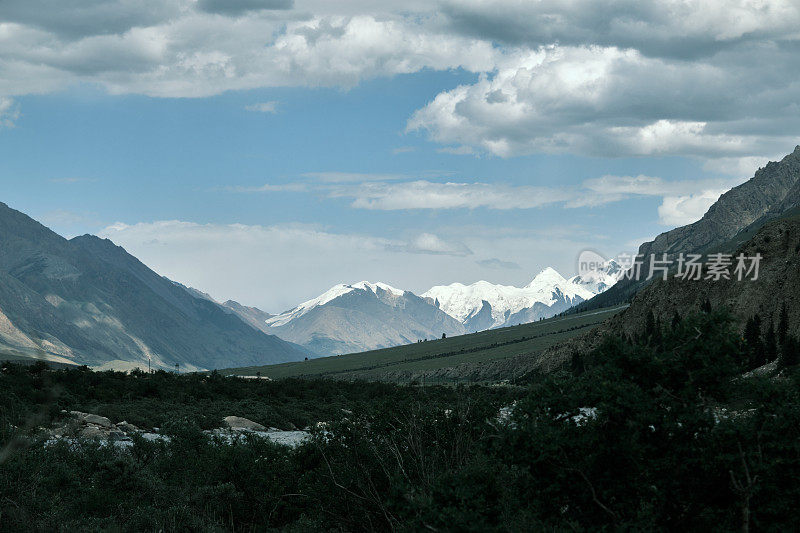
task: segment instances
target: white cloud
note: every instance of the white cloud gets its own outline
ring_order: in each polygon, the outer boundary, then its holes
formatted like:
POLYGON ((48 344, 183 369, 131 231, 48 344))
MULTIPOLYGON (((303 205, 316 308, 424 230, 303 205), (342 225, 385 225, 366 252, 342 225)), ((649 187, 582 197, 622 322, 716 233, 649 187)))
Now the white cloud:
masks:
POLYGON ((333 197, 353 198, 352 207, 373 210, 436 209, 470 209, 482 207, 494 209, 526 209, 538 207, 569 199, 569 193, 557 189, 528 186, 509 186, 485 183, 458 183, 454 182, 440 183, 423 180, 395 183, 362 183, 356 186, 335 188, 328 194, 333 197))
POLYGON ((408 177, 400 174, 365 173, 337 172, 327 171, 325 172, 312 172, 303 174, 303 177, 310 178, 323 182, 328 183, 366 182, 371 181, 387 181, 405 179, 408 177))
POLYGON ((282 192, 305 192, 310 190, 308 185, 304 183, 290 183, 286 184, 266 184, 259 186, 239 186, 225 187, 225 190, 233 192, 248 193, 259 193, 282 192))
POLYGON ((473 253, 467 246, 462 243, 456 242, 447 242, 443 240, 437 235, 429 233, 423 233, 413 238, 408 244, 396 249, 416 253, 422 253, 461 256, 471 255, 473 253))
POLYGON ((0 96, 0 127, 12 128, 19 117, 19 110, 13 99, 0 96))
POLYGON ((274 101, 269 101, 245 106, 245 110, 250 111, 271 114, 277 113, 278 102, 274 101))
POLYGON ((291 225, 259 226, 236 224, 200 224, 184 221, 160 221, 134 224, 117 223, 102 230, 99 235, 113 240, 162 275, 209 293, 218 300, 234 299, 273 312, 280 312, 321 293, 336 284, 366 279, 384 282, 419 294, 434 285, 456 281, 469 282, 485 279, 507 284, 525 284, 543 267, 551 265, 568 275, 574 263, 574 250, 597 244, 588 239, 576 239, 575 235, 541 234, 520 231, 506 232, 495 230, 482 233, 463 228, 457 233, 424 232, 405 239, 377 237, 371 235, 335 233, 313 226, 295 224, 291 225), (474 257, 503 257, 506 266, 467 259, 474 257), (520 269, 511 268, 512 262, 521 265, 520 269))
POLYGON ((321 189, 334 198, 352 198, 352 207, 361 209, 391 211, 396 210, 427 209, 431 210, 488 208, 497 210, 530 209, 559 204, 571 209, 604 205, 637 196, 676 196, 691 195, 710 190, 727 190, 737 184, 740 180, 711 179, 690 181, 686 180, 667 181, 657 177, 643 176, 615 176, 607 175, 599 178, 587 179, 577 187, 542 187, 507 185, 495 183, 469 182, 435 182, 424 180, 393 182, 364 182, 359 184, 334 186, 321 189))
POLYGON ((669 226, 680 226, 692 223, 698 221, 719 198, 726 190, 706 190, 697 194, 681 196, 668 196, 664 198, 662 203, 658 209, 661 224, 669 226))
POLYGON ((610 0, 602 3, 592 0, 539 0, 535 2, 500 0, 445 0, 443 10, 453 27, 464 34, 513 44, 537 47, 557 42, 567 45, 596 45, 638 49, 648 56, 689 59, 711 55, 730 47, 763 39, 790 40, 797 38, 797 28, 800 23, 800 6, 794 0, 664 0, 652 1, 630 0, 610 0))
MULTIPOLYGON (((55 91, 77 84, 97 85, 114 94, 134 93, 160 97, 203 97, 227 91, 268 87, 317 86, 353 87, 365 79, 431 70, 463 69, 481 74, 477 82, 440 93, 409 119, 408 130, 424 132, 447 153, 508 156, 544 152, 617 157, 674 155, 698 157, 708 165, 738 175, 757 158, 791 150, 800 134, 800 100, 795 72, 800 71, 800 6, 793 0, 668 0, 656 2, 622 0, 600 3, 591 0, 522 2, 515 0, 448 0, 442 3, 298 0, 294 10, 291 0, 125 0, 58 2, 51 0, 7 0, 0 5, 0 111, 14 96, 55 91)), ((1 124, 12 125, 19 113, 5 109, 1 124)), ((272 101, 247 107, 264 112, 275 112, 272 101)))
POLYGON ((426 132, 430 139, 440 144, 472 147, 479 152, 505 157, 537 153, 569 153, 594 156, 690 156, 708 160, 758 156, 793 147, 800 130, 797 83, 792 76, 780 74, 800 68, 800 56, 792 46, 777 47, 764 43, 735 51, 723 51, 706 60, 687 61, 647 56, 635 49, 612 46, 573 46, 553 45, 504 55, 495 72, 481 76, 477 82, 443 92, 409 118, 407 132, 426 132), (765 79, 772 79, 769 91, 763 86, 765 79))
POLYGON ((152 20, 143 15, 119 22, 119 31, 92 31, 93 27, 102 28, 101 22, 63 34, 50 25, 41 24, 32 11, 18 22, 0 23, 0 94, 11 95, 53 91, 78 82, 101 85, 114 94, 135 93, 163 97, 203 97, 227 91, 267 87, 305 86, 328 86, 351 87, 365 79, 419 71, 425 68, 438 70, 461 68, 477 72, 491 69, 502 52, 488 42, 443 32, 426 16, 329 15, 316 17, 294 11, 255 11, 233 16, 206 13, 179 2, 177 7, 152 20))

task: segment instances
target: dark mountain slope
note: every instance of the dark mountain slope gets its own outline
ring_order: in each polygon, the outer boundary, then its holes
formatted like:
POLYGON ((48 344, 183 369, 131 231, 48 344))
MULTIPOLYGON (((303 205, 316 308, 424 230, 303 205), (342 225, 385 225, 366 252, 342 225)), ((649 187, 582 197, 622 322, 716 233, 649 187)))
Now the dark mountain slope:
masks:
MULTIPOLYGON (((744 233, 749 237, 765 224, 800 206, 800 145, 780 162, 771 162, 756 172, 753 178, 723 194, 698 222, 663 233, 653 241, 642 244, 638 253, 647 258, 652 254, 659 255, 665 253, 673 259, 680 253, 701 253, 719 248, 730 242, 744 243, 744 239, 736 239, 737 234, 744 233)), ((647 283, 628 280, 622 280, 607 291, 575 307, 573 311, 578 312, 613 305, 627 301, 647 283)))
POLYGON ((21 213, 0 204, 0 346, 20 353, 96 366, 111 363, 116 367, 141 366, 150 356, 155 366, 171 367, 177 362, 185 368, 214 368, 249 362, 277 362, 303 359, 304 353, 278 338, 260 333, 214 303, 199 299, 154 272, 124 250, 109 241, 90 236, 79 237, 68 241, 21 213))
POLYGON ((668 324, 676 312, 682 316, 692 310, 697 310, 707 300, 715 307, 725 306, 729 309, 742 329, 749 318, 758 315, 765 330, 771 324, 777 326, 782 308, 786 307, 788 319, 787 325, 790 333, 800 334, 800 216, 788 216, 766 224, 746 243, 734 252, 752 256, 759 253, 763 256, 757 280, 684 280, 671 277, 665 281, 658 280, 641 290, 634 298, 629 308, 592 331, 546 352, 538 360, 529 362, 531 370, 548 371, 562 366, 575 354, 588 352, 608 333, 635 335, 644 331, 649 311, 663 323, 668 324))

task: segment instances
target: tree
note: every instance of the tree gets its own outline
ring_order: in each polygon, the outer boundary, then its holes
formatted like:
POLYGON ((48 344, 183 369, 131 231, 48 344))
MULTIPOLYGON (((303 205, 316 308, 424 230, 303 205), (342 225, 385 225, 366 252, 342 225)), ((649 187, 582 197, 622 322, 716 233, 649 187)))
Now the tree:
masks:
POLYGON ((675 330, 680 325, 681 321, 681 317, 677 310, 675 311, 674 312, 673 317, 671 323, 671 330, 675 330))
POLYGON ((746 345, 749 361, 748 361, 750 368, 756 368, 766 363, 764 355, 764 346, 761 339, 761 317, 757 314, 747 320, 744 335, 744 340, 746 345))
POLYGON ((788 315, 786 303, 784 302, 781 310, 778 325, 777 331, 778 341, 781 346, 786 342, 788 330, 788 315))
POLYGON ((786 341, 782 344, 781 356, 778 362, 778 366, 782 369, 797 366, 800 361, 800 343, 796 337, 790 335, 786 337, 786 341))
POLYGON ((778 356, 778 346, 774 326, 771 321, 764 337, 764 353, 766 361, 774 361, 778 356))

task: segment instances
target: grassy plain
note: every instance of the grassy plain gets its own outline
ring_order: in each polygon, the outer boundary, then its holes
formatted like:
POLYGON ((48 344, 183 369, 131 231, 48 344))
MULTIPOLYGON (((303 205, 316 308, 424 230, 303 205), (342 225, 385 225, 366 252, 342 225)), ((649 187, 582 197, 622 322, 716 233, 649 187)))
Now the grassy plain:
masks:
POLYGON ((612 308, 591 311, 585 313, 552 318, 528 324, 480 332, 454 337, 365 352, 320 358, 305 361, 263 366, 237 368, 221 370, 224 375, 253 376, 260 375, 271 379, 325 377, 357 377, 361 379, 379 379, 385 372, 401 370, 424 371, 450 367, 464 363, 481 363, 499 360, 522 354, 535 354, 557 343, 562 342, 598 324, 624 309, 626 305, 612 308))

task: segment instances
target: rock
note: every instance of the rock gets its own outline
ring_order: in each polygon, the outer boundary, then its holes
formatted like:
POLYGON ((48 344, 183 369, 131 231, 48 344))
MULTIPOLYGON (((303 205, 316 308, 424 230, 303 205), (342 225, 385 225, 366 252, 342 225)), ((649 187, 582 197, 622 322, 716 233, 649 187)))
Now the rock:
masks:
POLYGON ((101 427, 92 425, 88 425, 80 431, 79 436, 86 439, 104 439, 108 437, 108 432, 101 427))
POLYGON ((228 416, 223 419, 225 423, 230 429, 235 430, 265 431, 266 431, 266 427, 262 425, 242 417, 232 416, 228 416))
POLYGON ((111 441, 124 441, 129 440, 129 437, 123 432, 117 429, 111 429, 107 434, 107 439, 111 441))
POLYGON ((108 418, 93 414, 86 414, 83 418, 84 422, 97 425, 106 428, 112 428, 113 426, 112 422, 108 418))
POLYGON ((124 421, 116 424, 116 428, 127 434, 136 433, 140 432, 140 429, 134 425, 124 421))

